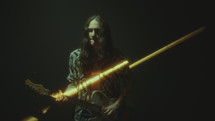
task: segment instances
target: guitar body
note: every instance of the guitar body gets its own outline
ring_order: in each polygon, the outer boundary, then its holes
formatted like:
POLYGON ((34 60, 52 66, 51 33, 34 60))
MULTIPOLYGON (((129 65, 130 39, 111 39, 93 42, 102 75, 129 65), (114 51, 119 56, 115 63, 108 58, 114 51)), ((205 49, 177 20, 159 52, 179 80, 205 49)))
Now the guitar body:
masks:
POLYGON ((114 103, 116 100, 115 98, 108 98, 103 92, 99 90, 96 90, 92 92, 91 97, 91 103, 99 106, 104 107, 108 106, 114 103))
MULTIPOLYGON (((93 106, 98 106, 100 110, 92 110, 97 112, 97 115, 94 117, 88 118, 87 121, 114 121, 114 119, 116 116, 116 112, 108 116, 105 113, 104 115, 104 111, 103 108, 107 106, 111 105, 117 100, 114 98, 108 98, 102 91, 98 90, 94 90, 91 95, 91 104, 95 105, 93 106)), ((89 108, 92 109, 94 108, 89 108)))

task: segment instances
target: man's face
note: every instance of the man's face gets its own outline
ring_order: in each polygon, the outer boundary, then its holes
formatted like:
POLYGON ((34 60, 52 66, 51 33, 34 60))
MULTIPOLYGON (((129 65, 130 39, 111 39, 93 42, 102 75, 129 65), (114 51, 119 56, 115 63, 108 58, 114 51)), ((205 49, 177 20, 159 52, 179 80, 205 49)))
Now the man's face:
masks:
POLYGON ((93 45, 96 46, 93 44, 98 44, 99 39, 100 41, 101 33, 101 27, 99 23, 98 24, 98 20, 97 22, 95 19, 91 21, 88 28, 88 33, 89 31, 88 35, 90 40, 90 43, 93 47, 93 45))

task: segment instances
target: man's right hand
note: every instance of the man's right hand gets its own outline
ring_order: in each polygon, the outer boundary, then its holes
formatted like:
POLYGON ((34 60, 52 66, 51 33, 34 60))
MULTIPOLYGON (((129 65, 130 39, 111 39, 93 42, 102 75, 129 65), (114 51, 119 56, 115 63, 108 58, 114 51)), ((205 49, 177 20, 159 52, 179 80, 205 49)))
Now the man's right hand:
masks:
POLYGON ((54 98, 55 98, 56 101, 68 101, 69 100, 68 97, 63 94, 61 90, 60 89, 57 93, 50 95, 54 98))

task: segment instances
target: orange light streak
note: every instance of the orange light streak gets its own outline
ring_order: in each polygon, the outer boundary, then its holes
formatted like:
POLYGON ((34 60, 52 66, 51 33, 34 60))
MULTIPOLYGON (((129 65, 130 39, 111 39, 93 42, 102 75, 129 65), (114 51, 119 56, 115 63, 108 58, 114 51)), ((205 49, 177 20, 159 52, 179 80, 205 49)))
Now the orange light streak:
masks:
POLYGON ((167 45, 154 52, 143 58, 137 61, 130 65, 129 64, 129 68, 133 68, 138 65, 143 63, 144 62, 145 62, 150 59, 167 50, 179 44, 192 37, 195 35, 199 34, 201 32, 206 28, 204 26, 200 28, 182 37, 167 45))
POLYGON ((79 91, 92 84, 96 82, 101 80, 101 78, 123 67, 124 67, 130 63, 126 60, 118 64, 112 68, 109 69, 105 71, 104 72, 97 75, 87 80, 86 80, 80 84, 78 86, 65 91, 66 92, 61 93, 63 92, 60 91, 51 95, 52 97, 57 98, 61 97, 62 95, 66 96, 70 96, 75 95, 79 91))
MULTIPOLYGON (((57 93, 51 95, 52 97, 57 98, 63 95, 66 96, 71 96, 76 94, 81 90, 90 85, 96 82, 101 80, 101 78, 123 67, 124 67, 130 63, 126 60, 111 68, 107 70, 102 73, 98 74, 98 75, 87 80, 86 80, 80 84, 78 86, 65 91, 65 92, 60 91, 57 93)), ((202 27, 184 36, 169 44, 152 53, 145 57, 137 61, 132 64, 129 65, 130 70, 131 69, 144 62, 148 60, 165 51, 179 44, 203 31, 205 28, 206 27, 202 27)))

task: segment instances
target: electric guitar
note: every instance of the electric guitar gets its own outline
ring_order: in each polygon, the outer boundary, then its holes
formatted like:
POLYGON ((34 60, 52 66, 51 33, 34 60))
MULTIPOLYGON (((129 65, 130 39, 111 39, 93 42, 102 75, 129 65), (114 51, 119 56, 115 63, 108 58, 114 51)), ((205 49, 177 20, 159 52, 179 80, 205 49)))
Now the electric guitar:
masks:
MULTIPOLYGON (((78 105, 82 107, 88 108, 99 114, 104 115, 102 109, 104 108, 102 107, 108 106, 114 103, 117 100, 114 98, 109 98, 102 92, 98 90, 96 90, 92 92, 91 98, 91 102, 88 102, 74 98, 69 98, 68 102, 73 104, 78 105)), ((32 82, 31 80, 27 79, 26 81, 25 79, 25 84, 30 87, 34 90, 38 92, 38 93, 42 95, 51 96, 51 94, 52 94, 50 90, 45 88, 42 84, 37 84, 32 82)))

